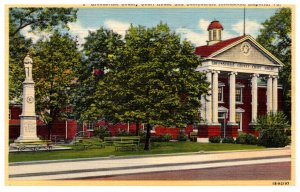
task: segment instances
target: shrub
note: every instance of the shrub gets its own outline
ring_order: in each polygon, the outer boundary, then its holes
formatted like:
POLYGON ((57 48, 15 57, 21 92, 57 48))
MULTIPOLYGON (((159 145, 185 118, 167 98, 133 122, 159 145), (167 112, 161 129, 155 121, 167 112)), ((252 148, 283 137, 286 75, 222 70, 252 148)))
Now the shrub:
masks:
POLYGON ((233 137, 229 136, 225 137, 222 141, 222 143, 234 143, 235 142, 233 137))
POLYGON ((116 132, 116 136, 135 136, 135 133, 129 132, 127 130, 123 129, 118 129, 117 134, 116 132))
POLYGON ((111 136, 111 132, 109 130, 107 126, 98 126, 100 127, 95 127, 94 132, 94 136, 101 138, 103 141, 104 137, 109 137, 111 136))
POLYGON ((151 137, 151 141, 154 142, 168 142, 172 139, 171 135, 167 134, 164 135, 154 136, 151 137))
POLYGON ((260 136, 258 139, 258 145, 261 145, 267 147, 283 147, 289 144, 290 140, 286 134, 286 131, 290 129, 287 118, 282 112, 274 113, 271 112, 266 115, 258 117, 257 122, 256 129, 260 132, 260 136))
POLYGON ((164 136, 163 134, 163 138, 165 142, 169 142, 172 138, 173 137, 169 134, 165 134, 164 136))
POLYGON ((238 136, 236 140, 236 143, 239 144, 246 144, 246 134, 242 133, 239 135, 238 136))
POLYGON ((221 137, 219 136, 212 136, 209 138, 209 142, 212 143, 220 143, 221 139, 221 137))
POLYGON ((247 134, 246 137, 246 144, 252 145, 256 145, 257 144, 257 140, 256 136, 251 134, 247 134))
POLYGON ((290 144, 290 138, 289 140, 288 136, 279 134, 277 133, 270 134, 262 133, 259 137, 257 143, 257 145, 268 147, 284 147, 289 144, 290 144))
POLYGON ((151 136, 150 140, 151 138, 151 142, 162 142, 162 138, 159 136, 151 136))
POLYGON ((255 135, 242 133, 237 137, 236 142, 238 144, 243 144, 256 145, 257 143, 257 139, 255 135))
POLYGON ((180 141, 187 141, 188 137, 187 136, 182 129, 181 131, 180 129, 179 135, 178 133, 177 140, 180 141))

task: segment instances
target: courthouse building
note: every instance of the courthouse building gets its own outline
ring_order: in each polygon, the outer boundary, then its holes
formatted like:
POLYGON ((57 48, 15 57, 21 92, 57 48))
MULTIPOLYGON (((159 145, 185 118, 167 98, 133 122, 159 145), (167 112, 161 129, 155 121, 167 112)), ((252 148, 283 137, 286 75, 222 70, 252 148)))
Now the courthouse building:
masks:
POLYGON ((226 40, 222 40, 223 25, 218 21, 212 21, 208 27, 208 38, 207 45, 196 47, 195 54, 202 58, 202 65, 198 67, 198 71, 206 73, 207 79, 211 86, 211 91, 209 95, 202 98, 201 118, 202 120, 198 130, 198 134, 199 138, 207 138, 214 135, 227 136, 231 136, 236 137, 239 131, 247 133, 255 133, 254 126, 258 115, 263 115, 269 112, 276 112, 281 109, 282 92, 280 86, 278 86, 278 74, 280 69, 284 64, 257 42, 254 38, 249 35, 245 35, 226 40))

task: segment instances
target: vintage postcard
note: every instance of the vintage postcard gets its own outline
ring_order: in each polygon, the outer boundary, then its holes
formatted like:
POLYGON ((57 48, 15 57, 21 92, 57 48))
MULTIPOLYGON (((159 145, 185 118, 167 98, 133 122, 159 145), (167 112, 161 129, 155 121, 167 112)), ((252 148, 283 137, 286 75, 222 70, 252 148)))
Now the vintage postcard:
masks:
POLYGON ((238 5, 210 4, 119 4, 27 5, 11 4, 5 6, 6 64, 6 118, 6 186, 29 185, 38 186, 59 185, 75 186, 79 185, 138 186, 150 185, 157 186, 245 186, 295 186, 295 115, 292 110, 294 102, 295 54, 295 5, 269 4, 248 4, 238 5))

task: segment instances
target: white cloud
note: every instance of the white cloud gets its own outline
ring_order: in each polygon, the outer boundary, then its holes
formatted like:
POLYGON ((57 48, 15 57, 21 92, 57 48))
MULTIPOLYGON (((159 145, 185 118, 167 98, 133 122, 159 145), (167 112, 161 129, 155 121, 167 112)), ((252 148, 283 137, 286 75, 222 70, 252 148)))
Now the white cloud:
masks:
POLYGON ((32 40, 32 42, 35 43, 39 40, 43 39, 44 40, 50 39, 49 38, 51 34, 47 32, 44 31, 40 32, 36 32, 31 30, 30 26, 28 26, 24 28, 19 32, 27 38, 33 39, 32 40))
POLYGON ((204 31, 207 31, 207 29, 210 23, 210 21, 202 19, 200 19, 198 23, 198 25, 200 28, 201 29, 204 31))
MULTIPOLYGON (((70 28, 70 31, 69 31, 72 35, 77 36, 78 40, 78 42, 80 45, 84 43, 85 42, 84 38, 88 35, 88 31, 95 31, 96 29, 97 28, 87 27, 83 27, 80 22, 77 22, 73 23, 68 23, 68 27, 70 28)), ((31 38, 33 42, 34 43, 35 43, 39 40, 46 40, 50 38, 51 34, 51 32, 44 32, 46 31, 39 32, 31 31, 30 26, 28 26, 21 30, 21 33, 27 38, 31 38)))
MULTIPOLYGON (((262 27, 262 25, 257 22, 253 20, 246 20, 246 29, 245 27, 246 34, 248 34, 254 37, 254 38, 258 35, 259 31, 262 27)), ((240 21, 232 25, 232 30, 236 32, 241 35, 243 34, 243 27, 244 25, 243 20, 240 21)))
POLYGON ((183 39, 186 39, 196 46, 204 45, 207 39, 207 34, 202 33, 198 33, 192 30, 185 28, 181 27, 183 28, 178 28, 176 29, 176 33, 179 33, 183 39))
POLYGON ((130 26, 130 23, 122 22, 117 20, 111 19, 109 19, 104 21, 104 26, 109 29, 110 29, 119 34, 123 37, 125 36, 126 30, 128 30, 130 26))
POLYGON ((224 40, 233 38, 237 36, 237 35, 232 34, 225 30, 223 30, 222 33, 222 39, 224 40))
POLYGON ((70 28, 70 33, 76 36, 77 36, 78 40, 78 42, 80 45, 84 43, 85 42, 84 38, 88 36, 88 31, 95 31, 98 29, 91 27, 83 27, 80 22, 77 22, 73 23, 68 23, 68 27, 70 28))
MULTIPOLYGON (((181 37, 186 39, 192 42, 195 46, 206 45, 206 41, 208 40, 208 35, 207 28, 210 23, 210 21, 204 19, 200 19, 198 23, 198 26, 201 32, 197 32, 193 30, 183 27, 175 29, 177 33, 181 34, 181 37)), ((222 32, 222 40, 233 38, 237 36, 237 34, 242 35, 243 35, 243 21, 241 20, 231 26, 231 30, 235 33, 228 32, 230 31, 225 29, 222 32)), ((249 34, 255 38, 258 35, 259 31, 262 27, 259 23, 253 20, 246 20, 246 34, 249 34)))
POLYGON ((206 45, 206 40, 207 42, 208 38, 207 28, 210 23, 210 21, 204 19, 200 19, 198 23, 198 26, 201 32, 197 32, 187 28, 183 27, 178 28, 176 29, 176 33, 180 34, 182 38, 187 40, 189 41, 196 46, 205 45, 206 45))

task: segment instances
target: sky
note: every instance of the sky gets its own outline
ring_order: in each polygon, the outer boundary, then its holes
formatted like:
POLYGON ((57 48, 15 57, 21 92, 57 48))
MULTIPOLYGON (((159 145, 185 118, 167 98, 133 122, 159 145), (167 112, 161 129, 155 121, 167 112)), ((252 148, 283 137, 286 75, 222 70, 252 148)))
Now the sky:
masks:
MULTIPOLYGON (((182 38, 191 41, 194 46, 205 45, 208 38, 207 27, 211 21, 216 20, 220 21, 224 28, 222 35, 223 40, 242 35, 243 31, 243 8, 162 8, 84 8, 80 8, 77 14, 77 21, 73 23, 69 23, 70 32, 72 35, 77 36, 80 44, 84 43, 84 37, 88 36, 88 31, 94 31, 98 29, 102 26, 115 32, 121 34, 124 38, 124 34, 131 24, 135 26, 140 25, 148 27, 152 27, 157 25, 161 21, 168 24, 171 29, 181 35, 182 38)), ((273 15, 277 9, 271 8, 246 8, 246 33, 256 38, 262 26, 261 23, 273 15)), ((25 28, 22 32, 24 35, 30 38, 35 42, 42 36, 47 38, 48 34, 44 33, 37 35, 29 32, 29 28, 25 28)))

